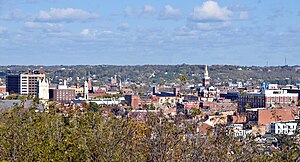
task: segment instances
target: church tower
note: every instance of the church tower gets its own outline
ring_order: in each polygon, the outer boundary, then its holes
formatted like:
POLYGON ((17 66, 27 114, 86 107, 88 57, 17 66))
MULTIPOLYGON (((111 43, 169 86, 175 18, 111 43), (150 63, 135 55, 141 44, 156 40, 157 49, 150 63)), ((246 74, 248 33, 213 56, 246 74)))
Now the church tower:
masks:
POLYGON ((49 81, 47 79, 41 78, 43 79, 39 79, 37 85, 37 97, 44 100, 49 100, 49 81))
POLYGON ((85 81, 84 84, 84 100, 88 100, 89 96, 88 98, 89 89, 89 86, 88 81, 85 81))
POLYGON ((206 64, 205 69, 205 71, 203 75, 203 86, 206 87, 210 85, 211 77, 210 79, 208 71, 208 67, 206 64))

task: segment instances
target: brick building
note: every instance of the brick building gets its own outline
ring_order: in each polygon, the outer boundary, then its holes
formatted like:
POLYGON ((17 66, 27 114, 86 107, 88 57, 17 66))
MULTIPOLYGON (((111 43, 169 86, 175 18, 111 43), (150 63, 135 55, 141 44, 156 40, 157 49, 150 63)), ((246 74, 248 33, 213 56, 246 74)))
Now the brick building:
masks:
POLYGON ((73 89, 51 89, 50 88, 49 93, 50 100, 54 101, 63 102, 70 102, 76 98, 75 90, 73 89))
POLYGON ((246 108, 258 108, 277 107, 296 107, 298 100, 298 94, 296 93, 289 93, 285 90, 265 90, 260 93, 253 93, 243 94, 239 96, 238 101, 238 107, 239 112, 246 112, 246 108))

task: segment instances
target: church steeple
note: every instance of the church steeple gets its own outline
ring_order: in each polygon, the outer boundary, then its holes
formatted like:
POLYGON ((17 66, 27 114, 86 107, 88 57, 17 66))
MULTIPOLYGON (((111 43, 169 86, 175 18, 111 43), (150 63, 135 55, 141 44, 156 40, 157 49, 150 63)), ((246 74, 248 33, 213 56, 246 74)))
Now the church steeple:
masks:
POLYGON ((205 78, 209 77, 208 68, 208 66, 206 64, 205 67, 204 78, 205 78))
POLYGON ((205 70, 203 76, 203 86, 205 87, 210 85, 210 79, 208 71, 208 67, 209 66, 205 65, 205 70))

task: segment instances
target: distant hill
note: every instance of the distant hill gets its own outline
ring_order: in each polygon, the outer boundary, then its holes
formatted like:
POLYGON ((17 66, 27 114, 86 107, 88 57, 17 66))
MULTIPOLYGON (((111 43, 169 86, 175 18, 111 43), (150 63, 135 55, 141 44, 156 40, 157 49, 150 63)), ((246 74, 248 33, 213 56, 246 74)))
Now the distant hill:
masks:
MULTIPOLYGON (((197 83, 201 82, 202 75, 205 65, 191 65, 183 64, 181 65, 145 65, 127 66, 105 65, 97 65, 93 66, 87 65, 65 66, 61 65, 57 66, 19 66, 15 65, 9 66, 0 66, 0 77, 3 78, 9 73, 16 73, 28 70, 33 70, 44 69, 49 77, 54 79, 59 78, 71 78, 75 82, 77 77, 92 77, 94 74, 94 78, 102 82, 116 75, 123 80, 130 80, 135 82, 152 83, 177 82, 180 75, 187 75, 189 82, 197 83)), ((224 83, 240 81, 245 82, 249 81, 255 84, 260 84, 262 81, 281 84, 289 84, 300 83, 300 66, 271 66, 267 67, 251 66, 220 65, 219 65, 209 66, 209 73, 213 83, 224 83)))

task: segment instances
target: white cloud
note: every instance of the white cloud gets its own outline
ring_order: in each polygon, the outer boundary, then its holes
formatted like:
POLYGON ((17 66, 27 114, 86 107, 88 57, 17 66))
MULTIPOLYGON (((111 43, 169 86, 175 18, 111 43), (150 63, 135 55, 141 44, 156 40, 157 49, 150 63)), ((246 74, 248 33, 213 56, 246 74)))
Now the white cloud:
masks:
POLYGON ((149 5, 145 5, 144 8, 143 8, 141 13, 144 15, 151 15, 156 13, 156 10, 153 6, 149 5))
POLYGON ((200 23, 191 23, 186 26, 191 30, 198 30, 205 31, 216 30, 220 30, 226 28, 227 28, 231 25, 230 24, 229 22, 225 22, 211 23, 204 23, 198 22, 200 23))
POLYGON ((125 32, 130 30, 130 24, 128 23, 121 23, 118 27, 118 28, 120 31, 124 31, 125 32))
POLYGON ((87 29, 83 29, 81 32, 81 35, 85 37, 94 38, 96 38, 98 30, 97 32, 97 30, 89 29, 85 28, 87 29))
POLYGON ((192 16, 192 20, 197 21, 207 22, 208 21, 226 21, 230 20, 233 14, 233 12, 226 7, 220 7, 217 2, 213 1, 207 1, 203 3, 202 6, 198 6, 194 8, 194 11, 192 16))
POLYGON ((68 8, 52 8, 48 11, 40 11, 39 16, 35 19, 39 21, 52 22, 67 22, 82 21, 86 21, 98 18, 99 17, 97 14, 88 12, 80 9, 68 8))
POLYGON ((28 29, 33 30, 31 29, 37 30, 41 30, 50 32, 51 31, 59 31, 63 30, 64 26, 62 24, 50 23, 44 23, 36 22, 32 22, 28 21, 30 22, 25 22, 24 25, 26 29, 28 29))
POLYGON ((164 6, 164 11, 161 13, 159 18, 162 19, 178 19, 180 15, 180 10, 178 9, 173 8, 171 5, 168 5, 164 6))

